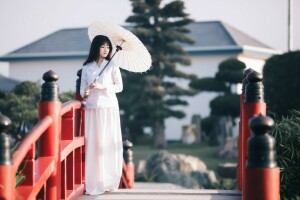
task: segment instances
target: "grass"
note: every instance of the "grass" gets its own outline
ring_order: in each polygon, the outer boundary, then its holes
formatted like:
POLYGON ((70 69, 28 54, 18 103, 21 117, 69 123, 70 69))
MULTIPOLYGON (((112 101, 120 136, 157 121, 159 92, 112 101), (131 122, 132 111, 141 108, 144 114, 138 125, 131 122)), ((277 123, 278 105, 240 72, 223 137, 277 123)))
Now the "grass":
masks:
MULTIPOLYGON (((203 161, 204 161, 208 169, 212 170, 216 170, 217 168, 218 163, 231 162, 237 162, 237 159, 221 158, 218 157, 219 146, 212 146, 204 142, 203 142, 199 144, 190 145, 178 144, 169 144, 166 150, 170 152, 171 153, 180 153, 197 157, 203 161)), ((159 151, 158 149, 154 149, 149 146, 145 145, 134 145, 133 148, 133 157, 135 165, 141 160, 145 160, 146 159, 151 155, 159 151)))

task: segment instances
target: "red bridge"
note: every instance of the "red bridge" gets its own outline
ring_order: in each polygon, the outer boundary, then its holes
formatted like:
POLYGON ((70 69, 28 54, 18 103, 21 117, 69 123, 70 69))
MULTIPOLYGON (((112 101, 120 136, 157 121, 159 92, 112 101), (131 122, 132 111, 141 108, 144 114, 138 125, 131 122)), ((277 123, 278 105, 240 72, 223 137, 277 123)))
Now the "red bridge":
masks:
MULTIPOLYGON (((77 82, 77 91, 73 100, 63 104, 59 101, 58 94, 57 76, 53 71, 49 71, 43 75, 44 81, 41 92, 41 99, 38 106, 39 116, 39 121, 26 136, 22 141, 15 152, 11 152, 10 140, 6 133, 11 123, 10 119, 0 114, 0 200, 29 199, 45 199, 49 200, 66 199, 76 199, 84 194, 84 168, 85 164, 84 115, 85 110, 81 102, 81 98, 78 92, 79 87, 77 82), (20 170, 27 177, 21 184, 17 183, 16 175, 20 170)), ((279 169, 271 155, 273 152, 262 151, 262 149, 274 150, 272 142, 265 142, 268 146, 252 146, 256 142, 268 135, 266 131, 270 129, 272 123, 270 119, 260 114, 265 114, 266 107, 260 95, 262 77, 258 73, 248 71, 247 80, 248 92, 241 94, 241 113, 239 145, 239 158, 237 178, 237 191, 223 191, 183 190, 174 192, 160 190, 148 192, 144 190, 137 192, 135 197, 131 196, 134 192, 119 191, 115 193, 130 199, 164 199, 170 198, 183 199, 211 199, 211 195, 215 199, 241 199, 240 190, 245 200, 279 200, 279 169), (251 131, 247 126, 250 119, 251 131), (161 194, 165 198, 160 198, 156 196, 161 194), (251 134, 251 140, 246 143, 251 134), (251 116, 258 116, 251 120, 251 116)), ((123 143, 124 151, 123 173, 120 182, 120 188, 134 188, 134 168, 132 160, 131 143, 127 141, 123 143)))
MULTIPOLYGON (((39 121, 27 135, 18 147, 13 156, 10 150, 9 138, 5 134, 1 134, 0 141, 1 146, 2 144, 0 159, 0 199, 5 199, 9 200, 16 199, 75 199, 83 194, 84 190, 84 168, 85 152, 84 129, 84 111, 79 94, 75 94, 75 100, 61 104, 58 98, 58 87, 56 83, 58 77, 52 70, 44 74, 43 78, 46 82, 42 85, 41 100, 38 107, 39 115, 39 121), (16 173, 24 166, 22 172, 26 177, 20 186, 16 187, 16 173), (38 155, 36 159, 36 152, 38 155)), ((123 172, 120 184, 120 188, 133 188, 134 174, 134 167, 131 159, 126 158, 123 164, 123 172)), ((12 124, 8 118, 1 116, 0 134, 2 133, 12 124)), ((130 146, 127 140, 124 144, 124 154, 129 156, 130 146)))

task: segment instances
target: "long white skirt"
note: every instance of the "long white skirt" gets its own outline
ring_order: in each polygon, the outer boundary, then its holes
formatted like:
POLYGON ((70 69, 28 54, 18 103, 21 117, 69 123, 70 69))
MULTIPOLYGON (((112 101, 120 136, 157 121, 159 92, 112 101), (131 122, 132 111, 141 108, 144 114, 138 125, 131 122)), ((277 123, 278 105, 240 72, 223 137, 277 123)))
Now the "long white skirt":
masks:
POLYGON ((101 194, 107 191, 116 191, 119 186, 122 171, 123 153, 122 141, 119 112, 118 108, 95 108, 90 109, 86 109, 85 116, 85 132, 86 146, 85 169, 85 186, 86 194, 93 195, 101 194))

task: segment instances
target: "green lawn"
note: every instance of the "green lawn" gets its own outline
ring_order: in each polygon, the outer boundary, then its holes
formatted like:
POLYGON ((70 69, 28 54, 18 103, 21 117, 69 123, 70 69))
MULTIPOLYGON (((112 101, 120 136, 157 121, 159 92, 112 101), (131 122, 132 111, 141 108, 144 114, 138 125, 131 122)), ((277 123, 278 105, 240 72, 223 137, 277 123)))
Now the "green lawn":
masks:
MULTIPOLYGON (((208 168, 212 170, 216 170, 218 163, 231 162, 235 162, 236 164, 237 160, 235 159, 224 159, 220 158, 217 156, 218 152, 218 147, 216 146, 211 146, 206 143, 202 143, 193 145, 173 144, 169 144, 166 150, 172 153, 181 153, 183 154, 195 156, 199 158, 204 161, 208 168)), ((151 155, 154 153, 159 151, 159 150, 151 148, 150 146, 142 145, 134 145, 133 148, 133 155, 134 163, 137 164, 139 160, 146 159, 151 155)))

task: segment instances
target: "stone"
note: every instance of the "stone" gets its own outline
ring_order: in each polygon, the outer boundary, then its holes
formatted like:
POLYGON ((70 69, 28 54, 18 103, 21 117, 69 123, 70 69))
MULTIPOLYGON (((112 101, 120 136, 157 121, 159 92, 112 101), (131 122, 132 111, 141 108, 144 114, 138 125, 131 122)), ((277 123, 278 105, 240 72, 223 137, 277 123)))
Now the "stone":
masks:
POLYGON ((172 154, 165 150, 162 150, 152 155, 145 161, 141 161, 138 165, 136 171, 136 178, 140 181, 150 181, 164 183, 172 183, 180 185, 187 188, 211 188, 213 183, 216 182, 216 178, 214 172, 207 169, 205 163, 198 158, 193 156, 181 154, 172 154))
POLYGON ((220 152, 219 150, 218 156, 223 158, 227 157, 225 158, 237 158, 238 156, 238 152, 236 142, 237 141, 233 138, 227 138, 225 143, 223 147, 221 147, 220 152))

